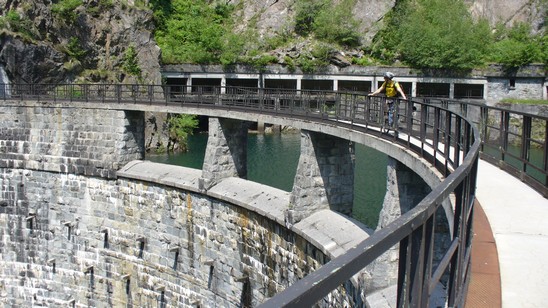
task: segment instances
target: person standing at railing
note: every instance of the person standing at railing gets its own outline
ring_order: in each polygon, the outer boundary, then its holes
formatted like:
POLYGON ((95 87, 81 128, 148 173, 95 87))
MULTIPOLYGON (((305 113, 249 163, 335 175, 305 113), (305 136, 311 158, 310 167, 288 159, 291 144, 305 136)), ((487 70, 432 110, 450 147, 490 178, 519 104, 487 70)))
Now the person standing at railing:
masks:
POLYGON ((401 86, 397 81, 393 80, 394 76, 393 72, 385 72, 383 76, 384 80, 383 84, 374 92, 369 94, 371 96, 376 95, 380 93, 384 93, 387 98, 386 101, 386 105, 388 113, 388 127, 385 132, 388 132, 390 127, 393 127, 395 106, 395 100, 392 98, 396 98, 399 94, 403 99, 407 99, 405 94, 401 86))

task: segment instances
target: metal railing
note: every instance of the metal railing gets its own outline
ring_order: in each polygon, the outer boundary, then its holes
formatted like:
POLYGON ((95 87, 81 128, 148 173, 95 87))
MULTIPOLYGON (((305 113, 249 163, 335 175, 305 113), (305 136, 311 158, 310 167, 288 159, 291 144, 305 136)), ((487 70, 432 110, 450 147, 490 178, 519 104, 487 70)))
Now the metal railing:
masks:
POLYGON ((278 115, 344 127, 374 135, 389 140, 414 152, 436 167, 446 178, 412 209, 343 255, 332 260, 263 303, 261 307, 301 307, 314 305, 393 246, 399 244, 400 253, 398 274, 397 299, 399 307, 424 307, 428 305, 434 289, 443 276, 447 276, 447 305, 452 306, 463 306, 467 286, 471 249, 473 204, 475 197, 476 173, 481 143, 478 127, 459 113, 433 104, 396 99, 394 114, 395 124, 390 128, 386 121, 388 111, 385 97, 369 97, 363 93, 282 89, 269 89, 207 86, 177 87, 154 85, 71 84, 59 85, 14 85, 0 85, 0 98, 5 101, 23 101, 86 102, 95 104, 99 109, 103 103, 140 104, 146 111, 146 105, 161 105, 184 106, 215 109, 231 109, 257 113, 278 115), (435 212, 451 195, 455 215, 449 222, 452 226, 451 241, 447 248, 435 247, 435 212), (434 251, 441 252, 442 257, 434 263, 434 251), (383 133, 384 129, 391 129, 393 133, 383 133))
POLYGON ((460 113, 479 128, 481 139, 481 158, 497 166, 526 183, 547 198, 548 196, 548 117, 542 115, 523 112, 500 107, 490 106, 474 101, 458 101, 433 98, 428 98, 423 101, 428 104, 440 106, 460 113))

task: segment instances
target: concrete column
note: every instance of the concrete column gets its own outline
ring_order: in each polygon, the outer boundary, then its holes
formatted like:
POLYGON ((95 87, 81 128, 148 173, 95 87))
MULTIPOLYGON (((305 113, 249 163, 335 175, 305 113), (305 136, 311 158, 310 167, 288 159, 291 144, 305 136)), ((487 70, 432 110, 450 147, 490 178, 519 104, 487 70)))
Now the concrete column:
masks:
POLYGON ((257 131, 259 134, 263 134, 265 131, 265 123, 262 121, 258 121, 257 124, 257 131))
POLYGON ((221 79, 221 85, 220 83, 221 88, 220 90, 221 94, 225 94, 226 92, 226 77, 223 76, 221 79))
MULTIPOLYGON (((379 80, 379 76, 376 76, 376 74, 373 78, 371 89, 371 93, 372 92, 376 91, 379 87, 378 84, 379 80)), ((381 75, 380 78, 383 78, 381 75)))
POLYGON ((222 179, 229 177, 234 177, 247 178, 247 136, 249 123, 241 121, 228 119, 209 117, 209 133, 202 171, 202 176, 199 183, 200 189, 206 190, 212 187, 222 179))
MULTIPOLYGON (((392 157, 388 157, 387 172, 387 189, 380 215, 377 230, 382 229, 420 202, 431 190, 421 177, 409 168, 392 157)), ((396 245, 382 255, 369 265, 367 269, 371 276, 366 281, 366 292, 370 294, 388 287, 396 286, 398 277, 399 245, 396 245)))
POLYGON ((286 223, 288 227, 319 210, 326 209, 331 209, 350 216, 352 214, 354 173, 354 144, 347 140, 319 133, 302 130, 301 135, 301 152, 293 187, 290 198, 290 208, 286 213, 286 223))

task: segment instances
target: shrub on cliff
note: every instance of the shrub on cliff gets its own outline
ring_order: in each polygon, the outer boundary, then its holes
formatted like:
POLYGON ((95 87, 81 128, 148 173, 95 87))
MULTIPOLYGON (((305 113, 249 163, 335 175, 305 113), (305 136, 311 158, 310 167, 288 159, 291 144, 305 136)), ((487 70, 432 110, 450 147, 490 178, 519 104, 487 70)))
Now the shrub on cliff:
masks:
POLYGON ((230 5, 222 5, 210 6, 203 0, 175 0, 170 2, 162 1, 157 1, 153 2, 157 28, 155 33, 155 37, 162 50, 162 58, 165 63, 197 63, 201 64, 214 63, 219 63, 223 51, 227 46, 224 45, 225 40, 223 38, 229 33, 223 23, 228 21, 230 9, 230 5))
POLYGON ((188 142, 188 138, 192 133, 194 129, 198 127, 198 121, 195 115, 181 114, 168 114, 168 121, 170 141, 167 151, 171 152, 175 151, 177 145, 179 151, 187 151, 188 142))
POLYGON ((487 21, 474 21, 469 13, 465 4, 462 0, 449 1, 445 0, 418 0, 416 1, 403 1, 395 9, 389 19, 387 27, 378 33, 374 41, 373 51, 375 56, 389 63, 399 60, 414 67, 423 68, 440 68, 466 70, 483 65, 488 49, 491 43, 491 35, 487 21))
POLYGON ((53 14, 59 17, 67 23, 73 23, 78 16, 76 9, 83 4, 83 0, 60 0, 59 2, 52 4, 51 10, 53 14))
POLYGON ((502 25, 497 27, 495 34, 496 41, 492 47, 490 59, 491 61, 502 64, 509 68, 519 67, 531 63, 541 63, 548 64, 548 40, 544 34, 532 35, 530 25, 522 23, 518 23, 511 28, 506 28, 502 25))

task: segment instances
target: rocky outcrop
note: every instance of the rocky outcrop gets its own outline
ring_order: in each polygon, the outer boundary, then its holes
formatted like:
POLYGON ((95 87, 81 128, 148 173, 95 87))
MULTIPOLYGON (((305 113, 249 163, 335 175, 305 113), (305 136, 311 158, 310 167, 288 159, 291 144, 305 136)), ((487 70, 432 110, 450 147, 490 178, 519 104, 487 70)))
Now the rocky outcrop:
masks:
MULTIPOLYGON (((0 62, 12 82, 70 82, 80 80, 99 82, 129 82, 160 83, 160 51, 153 37, 154 26, 152 12, 147 8, 148 0, 137 6, 134 1, 113 1, 85 0, 73 10, 73 20, 51 9, 63 1, 40 0, 36 1, 22 1, 0 0, 0 6, 3 12, 16 11, 22 20, 16 25, 5 24, 1 31, 0 62), (123 68, 125 54, 130 46, 135 48, 137 60, 141 73, 137 76, 128 74, 123 68), (70 50, 72 41, 78 44, 71 46, 80 50, 70 50)), ((297 0, 227 0, 236 8, 233 17, 237 25, 235 31, 240 32, 253 28, 260 37, 270 37, 294 31, 297 0)), ((517 22, 525 22, 532 25, 535 32, 543 29, 545 12, 543 0, 466 0, 474 17, 487 19, 493 27, 499 23, 511 25, 517 22)), ((384 18, 399 1, 356 0, 350 17, 359 22, 362 43, 365 47, 383 25, 384 18)), ((285 57, 296 58, 302 52, 308 52, 311 44, 307 40, 273 52, 282 62, 285 57)), ((343 67, 349 64, 339 53, 332 53, 332 64, 343 67)), ((359 52, 345 50, 345 54, 359 52)))
MULTIPOLYGON (((236 13, 238 24, 237 31, 243 31, 251 27, 257 30, 260 37, 268 37, 285 32, 290 32, 294 31, 295 4, 297 0, 232 0, 227 2, 234 4, 238 9, 236 13)), ((518 22, 532 23, 534 29, 539 29, 543 26, 545 12, 543 0, 464 0, 468 5, 473 16, 480 18, 486 18, 492 26, 501 23, 508 25, 518 22)), ((378 31, 382 28, 384 19, 387 13, 391 11, 397 3, 397 0, 356 0, 352 12, 352 17, 359 22, 359 31, 362 35, 362 44, 367 45, 378 31)))
POLYGON ((465 0, 465 2, 469 4, 471 14, 477 18, 486 18, 492 26, 501 23, 508 27, 519 22, 523 22, 531 25, 534 32, 537 32, 544 27, 544 23, 546 11, 546 1, 542 0, 515 0, 511 1, 499 0, 465 0))
POLYGON ((21 20, 7 22, 1 34, 0 61, 12 82, 37 83, 47 83, 84 81, 91 82, 119 82, 132 83, 136 82, 161 83, 160 66, 160 50, 154 41, 152 32, 154 28, 151 11, 128 4, 123 4, 113 1, 111 5, 101 1, 87 0, 74 9, 73 16, 54 12, 53 7, 56 3, 46 0, 37 1, 0 1, 0 6, 7 12, 16 12, 21 20), (123 65, 129 47, 134 48, 138 67, 141 73, 132 75, 124 70, 123 65))
POLYGON ((4 67, 7 75, 12 82, 19 83, 58 83, 64 80, 69 71, 62 66, 66 59, 66 55, 58 51, 47 44, 42 43, 30 44, 25 43, 20 37, 4 33, 0 35, 0 61, 4 67))

